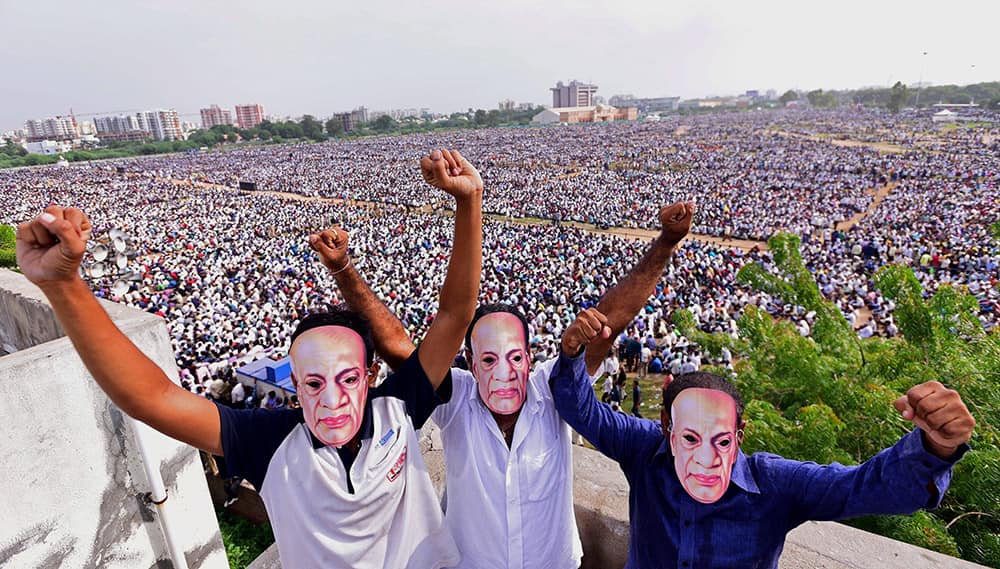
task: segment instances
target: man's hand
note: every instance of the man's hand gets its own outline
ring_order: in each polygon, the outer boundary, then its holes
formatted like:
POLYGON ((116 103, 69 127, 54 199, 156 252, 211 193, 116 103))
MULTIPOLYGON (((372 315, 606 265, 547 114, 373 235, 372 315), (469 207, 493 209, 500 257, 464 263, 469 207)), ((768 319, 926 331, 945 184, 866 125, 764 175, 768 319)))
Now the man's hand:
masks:
POLYGON ((19 268, 30 281, 40 287, 61 282, 68 282, 79 279, 79 268, 92 228, 91 222, 81 210, 74 208, 62 208, 51 204, 38 218, 18 225, 16 236, 16 256, 19 268))
POLYGON ((676 245, 689 233, 696 205, 692 202, 678 202, 661 208, 659 215, 661 226, 661 234, 667 243, 672 246, 676 245))
POLYGON ((893 406, 902 413, 903 418, 911 421, 924 432, 924 440, 932 453, 943 459, 951 457, 960 445, 970 440, 975 425, 975 421, 957 391, 946 388, 940 382, 932 381, 911 388, 906 394, 895 401, 893 406))
POLYGON ((318 253, 321 261, 331 272, 338 272, 346 268, 349 260, 347 248, 349 236, 346 232, 337 227, 309 235, 309 243, 311 248, 318 253))
POLYGON ((561 342, 563 354, 570 357, 575 357, 581 349, 599 336, 606 339, 610 337, 611 331, 606 316, 594 308, 589 308, 579 314, 577 318, 566 330, 563 334, 561 342))
POLYGON ((431 185, 443 190, 459 199, 463 199, 483 190, 483 182, 477 170, 455 150, 433 150, 430 155, 422 159, 420 165, 424 179, 431 185))

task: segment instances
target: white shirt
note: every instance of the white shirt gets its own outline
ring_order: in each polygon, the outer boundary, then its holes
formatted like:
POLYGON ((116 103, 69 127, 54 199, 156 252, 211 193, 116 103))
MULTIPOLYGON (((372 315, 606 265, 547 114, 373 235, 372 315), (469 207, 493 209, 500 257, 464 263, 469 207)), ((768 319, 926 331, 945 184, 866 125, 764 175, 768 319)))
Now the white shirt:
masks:
POLYGON ((452 566, 459 559, 454 542, 442 524, 440 511, 413 426, 402 401, 387 396, 371 401, 375 437, 364 442, 350 470, 356 493, 349 493, 344 464, 333 447, 315 449, 306 424, 299 424, 288 436, 272 458, 260 493, 270 518, 283 568, 316 567, 317 560, 323 560, 330 567, 379 568, 435 569, 452 566))
POLYGON ((236 403, 242 403, 245 399, 245 388, 242 383, 238 382, 233 388, 231 392, 231 402, 235 404, 236 403))
POLYGON ((415 350, 399 371, 377 387, 370 389, 361 430, 361 444, 354 461, 344 461, 337 449, 315 440, 306 426, 302 409, 260 410, 236 410, 218 405, 225 461, 233 473, 243 476, 258 489, 270 519, 283 568, 436 569, 454 566, 459 560, 458 548, 444 524, 441 508, 421 453, 414 425, 421 426, 437 402, 434 389, 424 374, 415 350))
POLYGON ((440 427, 446 462, 447 497, 445 525, 450 528, 462 557, 459 567, 470 569, 502 568, 513 569, 576 569, 583 555, 574 515, 572 491, 573 477, 570 429, 557 415, 548 382, 549 376, 557 359, 537 365, 529 376, 527 396, 516 425, 510 450, 492 414, 479 397, 476 379, 467 371, 452 368, 453 393, 450 403, 437 407, 431 417, 440 427))
MULTIPOLYGON (((597 377, 608 376, 612 376, 618 374, 620 365, 618 359, 613 356, 603 359, 598 372, 597 377)), ((610 393, 610 387, 606 390, 610 393)))

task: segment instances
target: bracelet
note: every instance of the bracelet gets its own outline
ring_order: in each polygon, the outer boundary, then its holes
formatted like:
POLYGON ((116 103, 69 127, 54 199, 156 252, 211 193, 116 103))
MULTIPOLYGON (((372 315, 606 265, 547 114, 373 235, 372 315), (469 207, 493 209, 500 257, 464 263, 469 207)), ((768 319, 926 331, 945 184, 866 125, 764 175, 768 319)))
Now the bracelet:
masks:
POLYGON ((341 268, 335 271, 331 271, 331 275, 336 275, 342 272, 348 268, 350 267, 352 262, 350 257, 349 256, 347 263, 341 268))

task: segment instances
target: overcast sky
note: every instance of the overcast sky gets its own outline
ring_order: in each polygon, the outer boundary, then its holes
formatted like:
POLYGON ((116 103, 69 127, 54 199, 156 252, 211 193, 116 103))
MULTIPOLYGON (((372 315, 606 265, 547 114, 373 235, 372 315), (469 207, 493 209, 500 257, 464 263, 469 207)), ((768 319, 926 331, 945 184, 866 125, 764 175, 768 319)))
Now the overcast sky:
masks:
POLYGON ((236 103, 260 102, 268 114, 324 116, 364 104, 370 109, 428 107, 437 112, 494 107, 508 97, 519 102, 550 103, 549 89, 558 79, 596 82, 599 95, 673 96, 692 97, 743 93, 746 89, 847 88, 923 80, 937 84, 1000 80, 1000 48, 997 43, 1000 3, 996 0, 907 1, 893 0, 781 1, 679 0, 409 1, 286 0, 223 2, 208 0, 0 0, 0 131, 22 127, 26 119, 68 113, 71 106, 78 114, 171 107, 186 115, 212 103, 231 108, 236 103))

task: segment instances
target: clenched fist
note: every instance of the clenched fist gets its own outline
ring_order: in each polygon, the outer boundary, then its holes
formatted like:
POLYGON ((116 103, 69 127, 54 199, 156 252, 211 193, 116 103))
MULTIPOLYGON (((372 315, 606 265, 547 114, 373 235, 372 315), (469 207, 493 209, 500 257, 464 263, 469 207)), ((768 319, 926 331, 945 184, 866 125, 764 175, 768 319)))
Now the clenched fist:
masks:
POLYGON ((695 209, 695 204, 692 202, 678 202, 661 208, 659 215, 661 226, 661 234, 670 246, 675 246, 687 235, 690 230, 695 209))
POLYGON ((20 224, 17 229, 16 238, 16 258, 20 269, 28 279, 39 287, 80 278, 78 272, 92 229, 91 222, 81 210, 74 208, 62 208, 51 204, 39 217, 31 221, 20 224))
POLYGON ((969 441, 976 423, 957 391, 949 389, 936 381, 930 381, 916 386, 908 390, 906 394, 895 401, 894 406, 902 415, 904 419, 911 421, 924 432, 925 440, 932 453, 941 458, 947 458, 953 455, 960 445, 969 441))
POLYGON ((606 316, 594 308, 589 308, 579 314, 575 321, 569 326, 563 334, 561 344, 563 354, 570 357, 576 356, 582 348, 598 337, 610 338, 611 332, 606 316))
POLYGON ((349 236, 347 232, 337 227, 309 235, 309 243, 311 248, 318 253, 321 261, 330 271, 336 273, 346 268, 349 260, 347 247, 349 236))
POLYGON ((463 157, 455 150, 433 150, 429 156, 423 158, 420 164, 422 174, 426 182, 433 186, 443 190, 460 200, 471 196, 483 190, 483 182, 477 170, 463 157))

